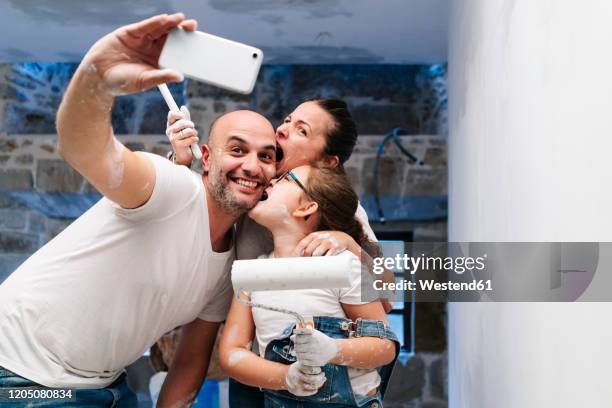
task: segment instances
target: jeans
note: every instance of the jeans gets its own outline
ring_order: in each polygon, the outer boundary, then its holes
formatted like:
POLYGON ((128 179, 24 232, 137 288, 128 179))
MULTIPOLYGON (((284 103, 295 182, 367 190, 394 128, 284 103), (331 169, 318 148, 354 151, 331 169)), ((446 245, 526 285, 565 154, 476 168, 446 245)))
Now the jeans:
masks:
MULTIPOLYGON (((375 337, 384 338, 394 341, 396 348, 395 359, 390 363, 377 369, 381 378, 381 382, 375 395, 370 396, 354 394, 349 379, 347 367, 338 365, 328 364, 322 367, 327 380, 315 395, 306 397, 299 397, 285 391, 264 390, 266 408, 289 408, 342 407, 365 407, 378 408, 382 407, 382 400, 396 359, 399 353, 399 341, 395 335, 382 321, 366 320, 359 320, 355 323, 343 318, 327 317, 315 317, 314 321, 316 329, 333 338, 368 337, 375 337)), ((274 340, 267 345, 265 352, 265 359, 286 364, 291 364, 297 360, 292 354, 293 345, 289 337, 296 325, 292 325, 285 330, 281 339, 274 340)))
MULTIPOLYGON (((22 400, 14 399, 9 399, 9 393, 7 388, 16 389, 21 389, 26 388, 36 390, 54 390, 53 388, 49 388, 33 382, 10 371, 0 367, 0 407, 5 407, 9 408, 13 407, 52 408, 69 407, 78 408, 129 408, 138 407, 137 397, 129 388, 126 379, 126 374, 124 373, 114 382, 106 388, 97 389, 87 388, 78 388, 64 389, 72 391, 72 398, 59 399, 43 398, 22 400)), ((50 392, 43 392, 44 395, 50 395, 50 392)))
POLYGON ((248 386, 241 383, 231 378, 229 380, 229 408, 264 408, 264 393, 260 388, 248 386))

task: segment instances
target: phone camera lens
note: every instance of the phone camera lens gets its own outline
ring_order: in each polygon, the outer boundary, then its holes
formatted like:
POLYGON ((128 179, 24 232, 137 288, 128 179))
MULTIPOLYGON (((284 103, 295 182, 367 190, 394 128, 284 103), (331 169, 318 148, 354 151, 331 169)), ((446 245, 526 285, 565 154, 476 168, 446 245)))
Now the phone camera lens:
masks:
POLYGON ((258 55, 257 53, 253 53, 252 56, 253 59, 255 59, 259 56, 258 55))

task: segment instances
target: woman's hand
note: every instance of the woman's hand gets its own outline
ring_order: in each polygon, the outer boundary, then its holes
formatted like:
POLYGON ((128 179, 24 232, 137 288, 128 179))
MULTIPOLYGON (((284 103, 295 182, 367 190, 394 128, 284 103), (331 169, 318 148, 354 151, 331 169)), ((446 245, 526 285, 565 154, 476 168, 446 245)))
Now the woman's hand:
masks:
MULTIPOLYGON (((309 256, 336 255, 344 250, 348 250, 363 261, 364 254, 370 259, 355 240, 349 235, 340 231, 317 231, 310 234, 300 241, 294 250, 292 256, 296 257, 305 256, 309 256)), ((389 299, 381 299, 384 310, 387 314, 393 309, 393 305, 389 299)), ((383 282, 395 282, 392 272, 386 271, 383 277, 383 282)))
POLYGON ((174 153, 174 161, 176 164, 183 165, 190 167, 192 160, 192 153, 190 149, 191 144, 197 144, 199 140, 197 131, 194 124, 190 119, 190 114, 186 106, 181 106, 180 112, 169 111, 167 121, 166 135, 168 136, 171 142, 174 153))
POLYGON ((310 396, 316 394, 326 381, 326 378, 320 367, 304 367, 303 362, 297 361, 289 366, 285 380, 287 391, 297 396, 310 396))
POLYGON ((316 231, 307 236, 299 242, 294 251, 294 256, 328 256, 335 255, 347 249, 353 252, 355 251, 360 252, 360 247, 359 246, 350 235, 340 231, 316 231))

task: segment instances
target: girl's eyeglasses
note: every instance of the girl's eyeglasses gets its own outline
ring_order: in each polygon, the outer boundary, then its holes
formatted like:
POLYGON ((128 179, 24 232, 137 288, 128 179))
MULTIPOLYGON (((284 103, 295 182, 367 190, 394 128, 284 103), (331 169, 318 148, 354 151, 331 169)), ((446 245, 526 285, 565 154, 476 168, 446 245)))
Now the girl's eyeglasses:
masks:
POLYGON ((296 176, 291 170, 288 170, 276 179, 280 181, 284 179, 291 178, 308 196, 308 193, 303 185, 296 176))

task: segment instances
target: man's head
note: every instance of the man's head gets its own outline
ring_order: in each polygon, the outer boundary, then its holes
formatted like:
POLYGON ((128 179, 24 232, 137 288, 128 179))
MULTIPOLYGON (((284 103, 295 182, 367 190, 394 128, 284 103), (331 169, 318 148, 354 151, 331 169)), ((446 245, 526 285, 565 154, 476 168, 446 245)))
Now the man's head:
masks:
POLYGON ((253 207, 259 200, 268 182, 275 175, 275 132, 270 122, 262 116, 252 111, 241 110, 228 113, 216 119, 211 127, 208 143, 202 146, 202 162, 205 175, 205 180, 212 196, 223 210, 235 214, 243 213, 253 207))
POLYGON ((290 114, 286 117, 281 125, 276 130, 278 148, 277 157, 277 175, 299 166, 308 165, 319 162, 329 167, 333 167, 343 164, 350 156, 357 140, 357 129, 345 102, 337 99, 313 99, 301 104, 290 114))

